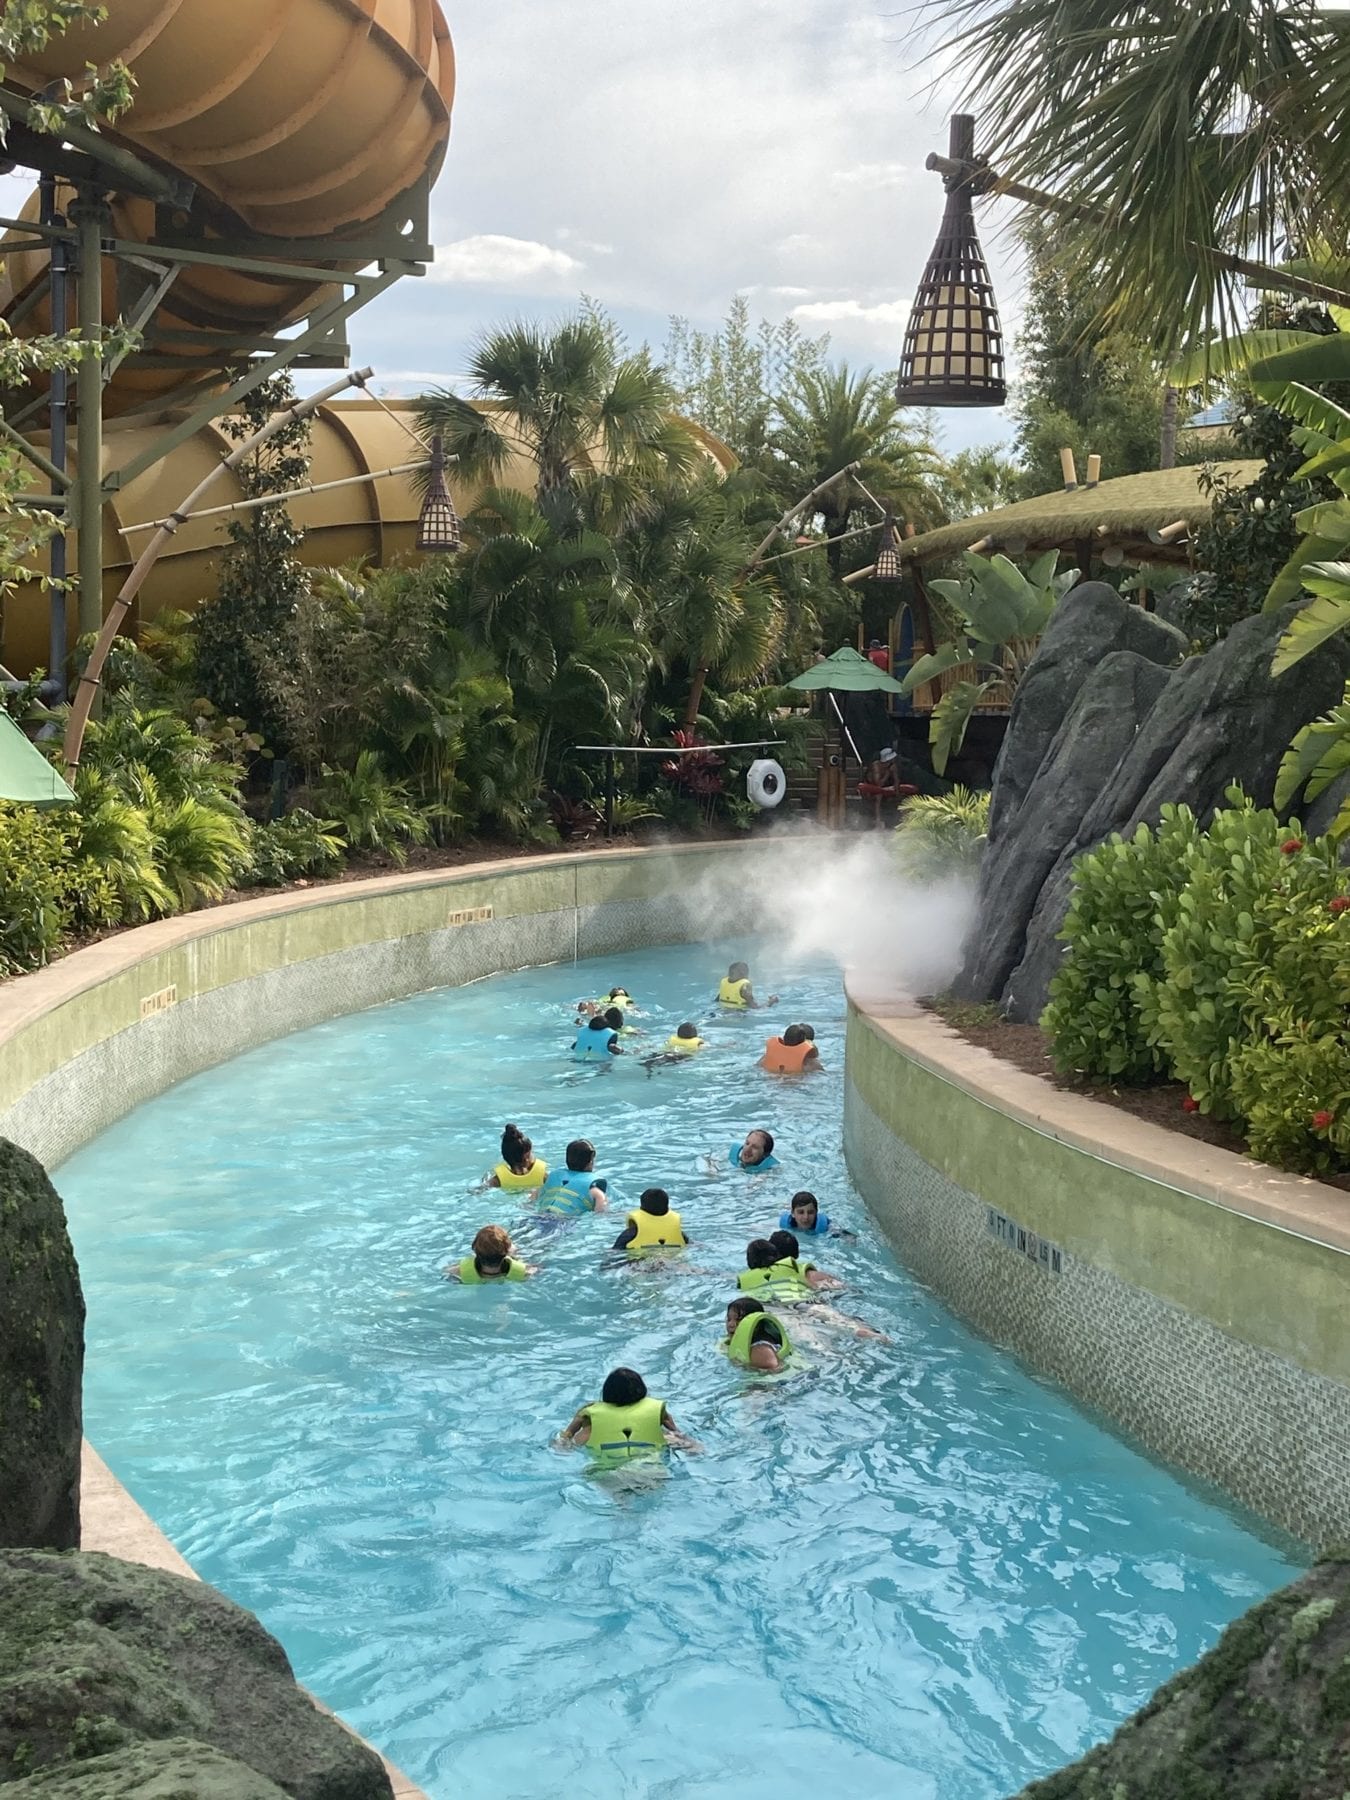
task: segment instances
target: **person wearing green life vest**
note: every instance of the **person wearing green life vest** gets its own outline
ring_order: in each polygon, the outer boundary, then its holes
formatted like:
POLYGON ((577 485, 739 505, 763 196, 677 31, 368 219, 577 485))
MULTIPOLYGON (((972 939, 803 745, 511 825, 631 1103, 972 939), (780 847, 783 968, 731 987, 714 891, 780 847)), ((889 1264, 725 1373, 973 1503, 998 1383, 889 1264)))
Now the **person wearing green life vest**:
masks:
POLYGON ((780 1321, 766 1311, 758 1299, 743 1295, 732 1301, 727 1307, 725 1323, 726 1334, 721 1345, 722 1352, 735 1364, 763 1373, 781 1373, 790 1363, 793 1352, 787 1331, 780 1321))
POLYGON ((524 1281, 537 1272, 536 1268, 512 1253, 514 1248, 508 1232, 499 1225, 489 1225, 480 1229, 473 1240, 471 1255, 445 1268, 446 1277, 470 1286, 499 1281, 524 1281))
POLYGON ((696 1452, 702 1447, 679 1430, 664 1401, 648 1395, 644 1378, 634 1370, 621 1367, 610 1372, 602 1386, 601 1400, 583 1405, 557 1439, 558 1447, 585 1446, 599 1466, 611 1468, 660 1458, 668 1445, 696 1452))
POLYGON ((747 1249, 748 1275, 757 1265, 750 1262, 750 1252, 758 1246, 755 1260, 762 1265, 765 1250, 774 1260, 767 1265, 768 1282, 777 1284, 780 1304, 810 1309, 811 1318, 847 1330, 858 1337, 875 1339, 886 1344, 892 1340, 862 1320, 823 1303, 820 1297, 822 1290, 841 1289, 846 1285, 841 1279, 800 1260, 800 1244, 793 1232, 779 1228, 766 1240, 756 1240, 747 1249))

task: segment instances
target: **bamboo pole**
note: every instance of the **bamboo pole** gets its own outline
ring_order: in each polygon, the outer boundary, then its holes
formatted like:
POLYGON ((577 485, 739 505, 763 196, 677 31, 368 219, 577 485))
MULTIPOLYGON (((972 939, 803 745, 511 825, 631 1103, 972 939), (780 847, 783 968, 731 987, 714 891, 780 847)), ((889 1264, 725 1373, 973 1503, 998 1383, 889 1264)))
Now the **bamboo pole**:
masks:
POLYGON ((741 573, 748 573, 758 566, 765 553, 791 522, 810 503, 860 467, 860 463, 855 461, 825 479, 789 508, 755 550, 741 573))
POLYGON ((180 524, 190 517, 195 504, 220 475, 233 468, 284 427, 309 416, 321 405, 350 386, 364 386, 374 370, 349 371, 317 394, 297 401, 276 415, 214 466, 167 519, 160 523, 125 580, 105 620, 80 680, 68 719, 62 752, 68 775, 77 771, 85 731, 101 681, 101 672, 118 631, 149 572, 180 524))
MULTIPOLYGON (((319 483, 307 484, 284 492, 247 499, 220 506, 201 509, 181 516, 178 523, 252 510, 272 505, 284 504, 295 498, 375 481, 384 478, 425 468, 425 461, 395 465, 379 470, 319 483)), ((125 536, 166 526, 171 521, 163 519, 135 523, 118 527, 120 534, 125 536)))

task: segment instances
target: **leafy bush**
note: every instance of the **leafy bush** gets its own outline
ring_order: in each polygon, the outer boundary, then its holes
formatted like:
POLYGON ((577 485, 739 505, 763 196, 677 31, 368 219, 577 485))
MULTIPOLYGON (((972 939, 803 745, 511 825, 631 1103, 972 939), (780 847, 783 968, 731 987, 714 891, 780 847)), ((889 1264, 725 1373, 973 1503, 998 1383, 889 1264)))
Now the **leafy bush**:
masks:
POLYGON ((411 803, 406 785, 388 776, 381 758, 375 751, 361 750, 351 770, 334 770, 324 766, 324 779, 319 788, 319 798, 325 812, 331 815, 351 847, 383 851, 400 864, 406 860, 406 842, 424 843, 429 834, 426 820, 411 803))
POLYGON ((897 853, 904 875, 917 881, 928 882, 954 877, 976 877, 986 844, 991 796, 986 792, 979 793, 958 784, 947 795, 917 795, 904 802, 894 834, 897 853))
POLYGON ((33 969, 45 964, 67 935, 73 919, 72 866, 69 826, 55 814, 0 804, 0 972, 7 974, 33 969))
POLYGON ((1158 989, 1163 977, 1162 932, 1176 905, 1199 834, 1194 815, 1185 807, 1165 806, 1156 834, 1141 824, 1130 840, 1115 836, 1077 860, 1072 871, 1072 894, 1061 937, 1069 946, 1068 955, 1050 984, 1050 1002, 1040 1022, 1051 1039, 1054 1061, 1061 1072, 1141 1084, 1168 1074, 1169 1059, 1157 1040, 1158 989))
POLYGON ((346 846, 335 821, 318 818, 303 808, 297 808, 279 820, 253 826, 249 834, 250 865, 243 875, 248 885, 279 886, 297 878, 330 873, 342 860, 346 846))

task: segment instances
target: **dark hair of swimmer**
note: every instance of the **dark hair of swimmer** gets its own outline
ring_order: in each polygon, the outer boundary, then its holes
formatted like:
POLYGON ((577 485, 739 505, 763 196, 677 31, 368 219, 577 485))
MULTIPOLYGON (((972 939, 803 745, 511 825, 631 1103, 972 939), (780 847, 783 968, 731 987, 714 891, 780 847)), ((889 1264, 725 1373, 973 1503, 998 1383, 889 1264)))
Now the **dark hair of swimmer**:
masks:
POLYGON ((696 1025, 690 1022, 686 1022, 679 1025, 675 1035, 682 1039, 693 1039, 698 1037, 698 1029, 696 1025))
POLYGON ((643 1191, 639 1198, 640 1209, 644 1212, 657 1217, 663 1216, 669 1211, 669 1197, 666 1190, 653 1186, 643 1191))
POLYGON ((532 1141, 522 1133, 515 1123, 507 1123, 503 1129, 500 1147, 503 1162, 514 1172, 524 1174, 533 1162, 532 1141))
POLYGON ((602 1016, 602 1023, 612 1030, 619 1031, 624 1027, 624 1019, 622 1011, 616 1007, 609 1007, 602 1016))
POLYGON ((782 1043, 787 1046, 798 1046, 807 1041, 802 1027, 797 1024, 792 1024, 785 1029, 782 1035, 782 1043))
POLYGON ((615 986, 610 989, 607 997, 612 1000, 616 1000, 621 996, 627 999, 632 999, 628 989, 622 986, 615 986))
POLYGON ((587 1029, 597 1032, 617 1029, 610 1023, 606 1014, 600 1013, 594 1013, 587 1022, 587 1029))
POLYGON ((768 1240, 771 1247, 776 1250, 780 1258, 797 1258, 800 1251, 799 1239, 789 1230, 776 1230, 768 1240))
POLYGON ((727 979, 731 981, 745 980, 749 978, 749 965, 743 961, 733 962, 729 967, 727 979))
POLYGON ((816 1034, 813 1026, 803 1021, 797 1028, 801 1032, 803 1040, 814 1042, 816 1034))
POLYGON ((593 1168, 596 1158, 595 1147, 587 1140, 574 1140, 567 1145, 565 1154, 567 1170, 575 1172, 586 1172, 593 1168))
POLYGON ((813 1224, 819 1213, 819 1204, 815 1195, 808 1191, 800 1191, 792 1196, 788 1210, 793 1213, 809 1208, 813 1224))
POLYGON ((751 1315, 765 1311, 763 1305, 752 1297, 741 1296, 728 1303, 728 1317, 734 1316, 738 1323, 751 1315))
POLYGON ((625 1367, 619 1367, 610 1372, 603 1385, 601 1398, 606 1405, 621 1407, 635 1404, 647 1396, 647 1389, 643 1377, 635 1371, 625 1367))
POLYGON ((758 1238, 749 1242, 746 1248, 746 1267, 751 1270, 770 1268, 779 1258, 774 1246, 768 1239, 758 1238))

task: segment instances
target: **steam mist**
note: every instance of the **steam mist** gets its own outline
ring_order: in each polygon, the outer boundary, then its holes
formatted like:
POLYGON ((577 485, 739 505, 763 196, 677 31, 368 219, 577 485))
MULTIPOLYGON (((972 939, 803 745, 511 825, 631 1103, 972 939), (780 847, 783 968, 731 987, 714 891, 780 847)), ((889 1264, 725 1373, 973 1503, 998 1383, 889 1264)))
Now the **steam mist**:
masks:
MULTIPOLYGON (((690 915, 691 936, 721 937, 744 929, 775 943, 786 961, 830 956, 841 964, 855 994, 874 1002, 938 993, 951 983, 960 965, 962 945, 974 915, 975 883, 963 877, 921 882, 906 875, 890 831, 851 838, 808 830, 731 859, 736 867, 707 877, 690 891, 675 880, 671 888, 690 915)), ((774 969, 753 970, 759 988, 778 980, 774 969)))

